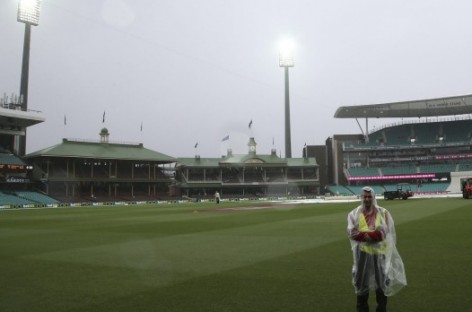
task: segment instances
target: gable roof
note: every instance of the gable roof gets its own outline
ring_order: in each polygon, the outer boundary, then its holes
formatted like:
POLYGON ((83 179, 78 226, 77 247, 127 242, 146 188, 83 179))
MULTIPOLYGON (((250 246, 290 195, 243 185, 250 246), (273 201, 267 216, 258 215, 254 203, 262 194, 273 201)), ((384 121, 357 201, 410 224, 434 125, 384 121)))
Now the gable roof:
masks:
POLYGON ((175 158, 143 147, 143 144, 124 144, 78 141, 63 139, 62 143, 25 155, 24 158, 29 159, 39 157, 55 157, 78 158, 105 159, 129 160, 148 161, 152 161, 164 163, 170 163, 178 161, 175 158))
POLYGON ((206 168, 219 167, 219 162, 223 159, 219 158, 199 158, 193 157, 191 158, 178 158, 177 162, 176 167, 184 166, 185 167, 202 167, 206 168))

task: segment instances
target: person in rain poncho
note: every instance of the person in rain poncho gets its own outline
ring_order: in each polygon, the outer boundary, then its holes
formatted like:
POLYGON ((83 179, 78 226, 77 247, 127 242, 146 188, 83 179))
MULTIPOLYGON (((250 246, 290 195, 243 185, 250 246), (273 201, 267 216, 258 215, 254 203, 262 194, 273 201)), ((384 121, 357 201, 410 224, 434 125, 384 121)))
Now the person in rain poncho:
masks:
POLYGON ((396 236, 393 218, 385 208, 378 206, 376 199, 374 190, 369 187, 363 187, 361 195, 361 205, 352 210, 348 216, 348 232, 353 254, 353 266, 352 270, 353 276, 352 282, 357 296, 357 302, 356 306, 358 312, 364 312, 369 311, 368 301, 370 289, 375 289, 377 305, 376 312, 381 312, 386 311, 387 297, 395 294, 407 284, 403 262, 396 248, 396 236))

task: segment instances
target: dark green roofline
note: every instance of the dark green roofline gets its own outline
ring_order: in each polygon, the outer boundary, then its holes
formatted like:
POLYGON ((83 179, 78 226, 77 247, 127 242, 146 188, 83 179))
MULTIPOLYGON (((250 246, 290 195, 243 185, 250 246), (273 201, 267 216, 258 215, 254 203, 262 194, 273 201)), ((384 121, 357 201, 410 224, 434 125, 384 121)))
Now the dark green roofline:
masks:
POLYGON ((117 143, 75 140, 63 139, 62 143, 50 147, 25 155, 24 158, 31 159, 41 157, 53 157, 76 158, 102 159, 117 160, 151 161, 163 163, 170 163, 177 162, 177 159, 167 155, 145 148, 142 143, 136 144, 117 143))

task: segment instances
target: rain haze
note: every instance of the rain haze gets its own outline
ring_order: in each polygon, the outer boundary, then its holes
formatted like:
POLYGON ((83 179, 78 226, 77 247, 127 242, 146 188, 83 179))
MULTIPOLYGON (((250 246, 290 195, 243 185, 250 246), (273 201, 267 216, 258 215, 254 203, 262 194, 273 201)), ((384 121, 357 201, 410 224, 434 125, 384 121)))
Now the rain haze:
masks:
MULTIPOLYGON (((295 67, 290 68, 290 91, 292 155, 300 158, 304 145, 323 145, 326 139, 334 134, 361 133, 354 119, 334 119, 334 113, 339 106, 373 104, 472 94, 472 26, 470 22, 471 0, 418 0, 414 1, 356 0, 305 1, 253 0, 174 0, 170 1, 138 0, 42 0, 39 26, 32 27, 28 109, 42 112, 45 122, 28 128, 26 152, 30 153, 60 143, 63 137, 98 141, 100 131, 104 126, 110 131, 110 141, 143 143, 145 147, 175 157, 190 157, 196 154, 206 157, 221 157, 229 147, 236 153, 246 153, 248 137, 255 136, 259 153, 268 155, 273 147, 284 157, 284 69, 279 67, 279 43, 284 37, 293 39, 295 67)), ((8 96, 19 93, 24 30, 24 24, 16 22, 17 0, 1 0, 0 5, 0 92, 8 96)), ((378 119, 369 122, 370 128, 394 121, 378 119)))

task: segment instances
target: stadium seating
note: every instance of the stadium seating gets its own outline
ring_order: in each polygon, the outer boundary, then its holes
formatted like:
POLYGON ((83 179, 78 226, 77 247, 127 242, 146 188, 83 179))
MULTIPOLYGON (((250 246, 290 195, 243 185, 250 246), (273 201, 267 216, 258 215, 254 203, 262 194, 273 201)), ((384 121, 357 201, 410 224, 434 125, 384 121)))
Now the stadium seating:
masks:
POLYGON ((463 162, 465 163, 459 163, 457 169, 457 171, 472 171, 472 163, 468 162, 463 162))
POLYGON ((430 193, 441 192, 446 192, 446 191, 450 184, 449 182, 437 182, 435 183, 427 183, 423 184, 418 188, 418 192, 430 193))
POLYGON ((411 135, 410 129, 409 125, 402 125, 398 126, 395 126, 391 128, 387 128, 383 130, 385 134, 386 138, 386 140, 385 144, 388 145, 402 145, 409 144, 409 139, 411 135))
POLYGON ((331 185, 327 187, 327 188, 330 193, 334 195, 353 195, 353 194, 350 190, 345 187, 341 185, 331 185))
POLYGON ((15 206, 16 205, 20 206, 27 205, 31 205, 35 206, 42 205, 56 204, 60 203, 60 202, 50 197, 40 193, 29 191, 15 191, 17 192, 9 191, 0 191, 0 205, 11 205, 15 206))
MULTIPOLYGON (((353 194, 360 195, 362 191, 362 188, 366 187, 364 185, 360 186, 356 186, 350 185, 351 186, 346 186, 353 194)), ((382 186, 378 185, 365 185, 371 187, 378 196, 378 194, 382 194, 384 193, 384 189, 382 186)))
POLYGON ((14 194, 7 192, 0 192, 0 205, 26 205, 33 204, 35 203, 27 199, 19 197, 14 194))
POLYGON ((439 132, 438 125, 437 123, 427 123, 425 124, 416 124, 412 125, 412 130, 414 134, 415 139, 416 139, 415 143, 418 144, 432 144, 437 143, 438 136, 439 132))
POLYGON ((14 155, 9 153, 5 153, 1 151, 0 152, 0 164, 13 165, 25 165, 25 164, 21 159, 14 155))
POLYGON ((456 169, 456 164, 429 164, 427 165, 423 165, 419 166, 419 172, 422 173, 439 173, 454 172, 456 169))
POLYGON ((60 202, 46 195, 40 193, 29 191, 18 191, 14 193, 18 196, 18 197, 26 199, 38 204, 57 204, 60 202))
POLYGON ((414 165, 400 165, 398 166, 390 166, 382 167, 380 168, 382 175, 388 175, 407 174, 413 174, 417 173, 417 167, 414 165))
POLYGON ((379 176, 380 174, 379 169, 377 168, 349 168, 349 172, 350 176, 379 176))
POLYGON ((472 120, 458 120, 460 121, 448 122, 443 122, 443 129, 445 141, 450 142, 459 142, 470 141, 470 137, 472 130, 472 120))
POLYGON ((431 144, 438 143, 438 140, 441 134, 445 142, 467 142, 471 140, 472 128, 472 120, 455 120, 453 121, 432 122, 418 123, 409 123, 387 127, 369 134, 370 142, 357 144, 353 143, 349 145, 350 147, 361 146, 374 146, 379 145, 381 141, 386 145, 411 145, 410 138, 415 137, 415 144, 431 144))

